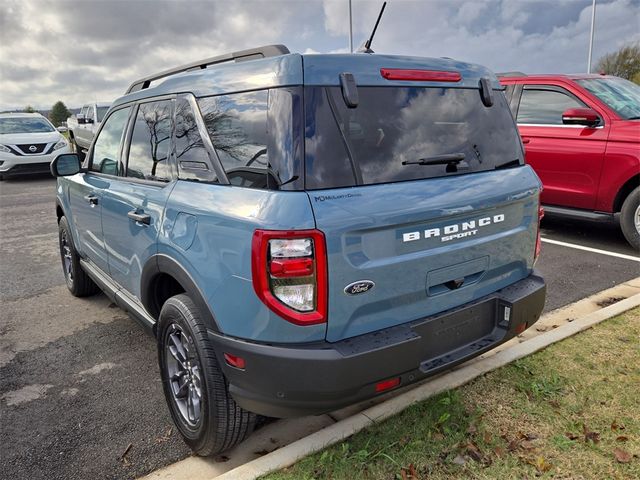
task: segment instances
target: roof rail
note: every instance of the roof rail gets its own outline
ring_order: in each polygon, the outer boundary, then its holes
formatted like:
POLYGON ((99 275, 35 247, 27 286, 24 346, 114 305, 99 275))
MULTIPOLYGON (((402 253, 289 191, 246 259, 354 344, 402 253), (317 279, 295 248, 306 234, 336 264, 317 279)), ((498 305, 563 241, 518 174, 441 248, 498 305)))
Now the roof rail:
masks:
POLYGON ((245 50, 221 55, 193 62, 166 70, 137 80, 132 83, 127 90, 126 94, 149 88, 151 82, 165 77, 192 70, 204 69, 210 65, 227 62, 236 61, 243 61, 282 55, 290 53, 289 49, 283 45, 269 45, 245 50))
POLYGON ((508 72, 495 73, 497 77, 525 77, 528 75, 524 73, 517 71, 510 71, 508 72))

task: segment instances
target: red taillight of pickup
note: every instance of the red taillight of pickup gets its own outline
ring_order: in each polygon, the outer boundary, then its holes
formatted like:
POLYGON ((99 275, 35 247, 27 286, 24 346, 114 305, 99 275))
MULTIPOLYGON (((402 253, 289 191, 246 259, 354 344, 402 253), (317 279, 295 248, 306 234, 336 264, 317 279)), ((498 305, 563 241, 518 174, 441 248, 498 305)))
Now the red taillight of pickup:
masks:
POLYGON ((255 230, 252 243, 252 274, 254 290, 262 302, 282 318, 297 325, 314 325, 326 322, 327 304, 327 275, 325 239, 323 233, 317 230, 289 230, 285 231, 263 230, 255 230))

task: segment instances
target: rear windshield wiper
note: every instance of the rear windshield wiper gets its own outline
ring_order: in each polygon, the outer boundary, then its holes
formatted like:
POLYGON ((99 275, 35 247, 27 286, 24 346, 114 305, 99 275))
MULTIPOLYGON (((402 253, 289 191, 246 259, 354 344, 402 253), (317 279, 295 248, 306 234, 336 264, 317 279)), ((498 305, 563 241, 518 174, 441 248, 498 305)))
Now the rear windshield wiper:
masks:
POLYGON ((439 155, 428 157, 423 158, 415 160, 403 161, 401 165, 443 165, 456 164, 461 162, 465 160, 465 154, 460 152, 461 153, 456 153, 439 155))

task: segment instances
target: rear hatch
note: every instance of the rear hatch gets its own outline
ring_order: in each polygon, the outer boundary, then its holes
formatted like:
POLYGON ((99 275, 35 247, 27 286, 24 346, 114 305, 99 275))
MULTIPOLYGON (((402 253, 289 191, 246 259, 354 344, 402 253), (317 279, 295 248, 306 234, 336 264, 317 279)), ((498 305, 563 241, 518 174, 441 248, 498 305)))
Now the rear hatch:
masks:
POLYGON ((484 105, 478 88, 414 87, 404 84, 396 86, 358 86, 358 107, 348 109, 341 88, 305 86, 305 181, 318 228, 326 236, 328 273, 328 341, 337 341, 443 312, 489 294, 528 276, 533 267, 538 218, 539 179, 523 161, 523 152, 514 122, 502 93, 494 90, 492 107, 484 105))

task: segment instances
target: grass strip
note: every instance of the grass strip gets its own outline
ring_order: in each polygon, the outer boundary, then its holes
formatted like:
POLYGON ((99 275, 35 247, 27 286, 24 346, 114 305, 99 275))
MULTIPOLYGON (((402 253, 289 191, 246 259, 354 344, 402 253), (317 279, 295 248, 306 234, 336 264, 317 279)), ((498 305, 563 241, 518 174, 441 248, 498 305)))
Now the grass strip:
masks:
POLYGON ((470 478, 481 479, 563 478, 580 479, 640 479, 640 308, 606 321, 587 331, 553 345, 540 352, 489 373, 460 388, 446 392, 414 405, 398 415, 360 432, 347 440, 308 457, 289 468, 263 477, 268 480, 355 479, 393 479, 406 480, 470 478))

